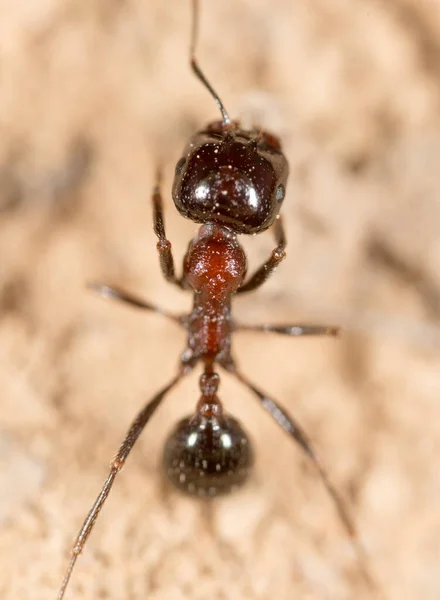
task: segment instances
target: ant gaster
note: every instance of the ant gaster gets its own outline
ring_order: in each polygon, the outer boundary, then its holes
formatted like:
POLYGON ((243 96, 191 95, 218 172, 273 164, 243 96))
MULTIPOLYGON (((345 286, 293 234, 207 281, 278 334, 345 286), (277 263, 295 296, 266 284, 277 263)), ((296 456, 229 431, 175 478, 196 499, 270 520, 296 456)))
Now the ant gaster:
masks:
POLYGON ((194 305, 189 315, 173 315, 120 289, 99 283, 89 286, 103 297, 119 300, 132 306, 162 314, 187 330, 188 340, 176 376, 144 406, 131 425, 112 463, 110 472, 74 543, 70 561, 57 600, 63 599, 73 569, 115 481, 137 439, 169 391, 200 362, 204 367, 199 381, 200 397, 194 414, 179 422, 165 444, 163 466, 168 479, 180 490, 193 495, 211 497, 233 491, 244 483, 250 474, 254 458, 250 440, 239 422, 225 413, 217 393, 220 379, 214 367, 219 366, 234 376, 249 389, 269 415, 301 448, 316 469, 335 506, 340 519, 356 551, 363 577, 372 590, 377 589, 367 567, 366 557, 344 503, 331 483, 307 436, 295 419, 265 393, 251 383, 238 369, 231 353, 231 334, 241 330, 271 332, 291 336, 318 335, 336 336, 339 328, 310 325, 268 325, 252 326, 238 324, 231 316, 231 302, 234 295, 253 291, 262 285, 285 257, 286 238, 279 213, 285 196, 288 166, 277 137, 261 130, 245 130, 231 120, 220 99, 200 69, 195 56, 198 21, 198 1, 193 0, 193 17, 190 60, 192 70, 214 98, 222 114, 222 120, 212 123, 191 138, 176 166, 172 195, 175 206, 182 215, 202 225, 184 256, 182 277, 176 277, 171 244, 165 233, 159 173, 153 195, 153 219, 161 270, 167 281, 194 294, 194 305), (248 279, 246 256, 236 234, 257 234, 271 227, 274 233, 276 246, 269 258, 248 279))

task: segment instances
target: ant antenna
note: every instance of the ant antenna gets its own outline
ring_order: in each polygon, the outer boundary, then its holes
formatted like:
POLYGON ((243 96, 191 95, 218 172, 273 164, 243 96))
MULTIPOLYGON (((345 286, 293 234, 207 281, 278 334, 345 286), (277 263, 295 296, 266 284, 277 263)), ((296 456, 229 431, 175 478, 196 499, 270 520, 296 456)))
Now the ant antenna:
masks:
POLYGON ((198 34, 199 10, 199 4, 198 0, 193 0, 192 3, 193 12, 190 54, 190 61, 191 67, 194 73, 211 94, 218 106, 222 114, 223 124, 227 126, 231 126, 232 122, 220 98, 206 78, 199 66, 195 55, 196 45, 198 34))

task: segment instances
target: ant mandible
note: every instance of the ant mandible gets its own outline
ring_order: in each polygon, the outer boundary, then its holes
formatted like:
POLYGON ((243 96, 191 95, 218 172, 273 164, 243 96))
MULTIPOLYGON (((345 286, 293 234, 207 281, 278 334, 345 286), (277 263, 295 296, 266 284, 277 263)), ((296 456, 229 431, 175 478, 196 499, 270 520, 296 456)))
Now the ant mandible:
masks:
POLYGON ((256 290, 266 281, 285 257, 286 238, 279 213, 285 196, 288 173, 288 165, 277 137, 262 130, 245 130, 230 118, 223 104, 199 67, 195 53, 199 15, 198 0, 192 0, 192 26, 190 61, 193 72, 211 94, 221 111, 222 120, 210 124, 191 138, 176 166, 172 194, 174 203, 180 214, 201 225, 184 256, 182 277, 176 276, 171 245, 165 233, 159 172, 153 194, 153 219, 161 270, 166 280, 184 290, 190 290, 195 297, 190 315, 173 315, 118 288, 96 283, 88 286, 105 298, 116 299, 138 308, 162 314, 187 330, 188 340, 176 376, 144 406, 131 425, 111 465, 110 473, 81 528, 73 546, 70 562, 58 595, 58 600, 62 600, 77 559, 83 549, 116 478, 139 436, 169 391, 201 361, 204 369, 199 381, 201 395, 193 415, 179 422, 165 444, 163 462, 167 477, 177 488, 192 495, 212 497, 233 491, 243 484, 250 474, 254 459, 250 440, 239 422, 225 413, 217 393, 220 378, 214 367, 219 365, 248 388, 271 417, 300 447, 315 468, 331 499, 356 552, 364 579, 372 591, 377 589, 367 567, 366 556, 344 503, 330 481, 305 432, 293 417, 275 401, 249 381, 238 369, 231 353, 231 337, 234 332, 246 330, 270 332, 291 336, 323 335, 336 336, 339 328, 311 325, 240 325, 231 316, 231 302, 234 295, 256 290), (245 253, 236 235, 261 233, 271 227, 274 233, 276 246, 269 258, 246 280, 247 263, 245 253))

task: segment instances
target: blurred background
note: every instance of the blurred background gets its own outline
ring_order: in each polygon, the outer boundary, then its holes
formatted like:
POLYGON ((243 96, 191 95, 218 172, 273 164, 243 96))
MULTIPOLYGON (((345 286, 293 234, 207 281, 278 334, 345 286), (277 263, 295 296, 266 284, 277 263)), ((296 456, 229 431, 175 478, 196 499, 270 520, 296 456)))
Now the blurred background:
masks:
MULTIPOLYGON (((306 428, 355 518, 376 575, 391 600, 438 600, 440 593, 440 141, 440 3, 436 0, 270 0, 203 2, 198 58, 231 114, 280 134, 292 170, 283 209, 288 238, 288 257, 271 280, 257 292, 236 300, 235 315, 247 323, 303 321, 344 325, 342 339, 285 339, 249 333, 237 335, 234 352, 244 372, 286 406, 306 428)), ((189 310, 192 297, 166 284, 160 274, 152 227, 150 198, 156 164, 163 160, 167 231, 179 259, 197 228, 177 215, 170 194, 173 170, 188 136, 219 115, 214 102, 188 69, 190 2, 148 0, 33 0, 29 3, 0 0, 0 595, 3 600, 47 600, 56 596, 74 536, 107 475, 109 463, 136 411, 172 376, 185 343, 184 334, 160 317, 107 302, 84 290, 89 279, 114 284, 177 312, 189 310)), ((255 444, 257 463, 252 481, 242 492, 209 505, 181 497, 161 481, 160 460, 163 441, 177 419, 191 411, 198 397, 197 374, 175 389, 140 439, 115 487, 74 573, 67 598, 143 600, 217 599, 338 600, 367 598, 351 548, 318 479, 289 439, 280 433, 247 392, 225 376, 219 392, 228 410, 244 422, 255 444)), ((275 243, 269 233, 244 240, 251 268, 266 258, 275 243)))

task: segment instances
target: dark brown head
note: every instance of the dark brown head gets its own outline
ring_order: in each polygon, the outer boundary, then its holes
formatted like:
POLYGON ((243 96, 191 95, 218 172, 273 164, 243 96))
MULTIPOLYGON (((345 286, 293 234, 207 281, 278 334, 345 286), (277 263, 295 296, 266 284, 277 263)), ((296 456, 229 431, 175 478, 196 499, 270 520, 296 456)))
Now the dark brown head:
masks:
POLYGON ((215 122, 192 138, 186 148, 183 156, 177 163, 173 188, 173 199, 177 208, 182 215, 198 223, 219 223, 236 233, 249 234, 262 232, 272 224, 279 212, 284 198, 288 173, 288 165, 277 138, 264 132, 250 131, 243 130, 233 125, 226 125, 222 122, 215 122))

